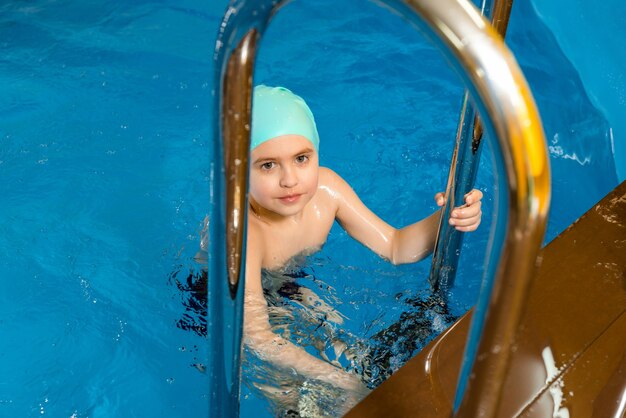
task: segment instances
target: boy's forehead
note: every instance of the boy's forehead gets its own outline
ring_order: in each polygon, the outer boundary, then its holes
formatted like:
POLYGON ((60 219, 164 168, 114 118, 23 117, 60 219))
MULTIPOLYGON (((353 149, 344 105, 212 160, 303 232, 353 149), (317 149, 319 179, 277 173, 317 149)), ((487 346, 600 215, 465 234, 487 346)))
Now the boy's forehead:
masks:
POLYGON ((315 152, 313 144, 305 137, 298 135, 290 135, 292 134, 276 137, 264 142, 255 148, 251 154, 253 158, 262 158, 267 156, 305 152, 315 152))

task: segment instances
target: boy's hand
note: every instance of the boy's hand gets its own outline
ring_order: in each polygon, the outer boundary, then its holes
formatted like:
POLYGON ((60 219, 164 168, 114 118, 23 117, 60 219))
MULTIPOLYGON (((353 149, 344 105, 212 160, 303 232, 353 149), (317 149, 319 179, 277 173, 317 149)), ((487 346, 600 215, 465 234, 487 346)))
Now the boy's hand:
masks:
MULTIPOLYGON (((481 200, 483 196, 482 191, 474 189, 464 196, 465 204, 455 208, 451 212, 451 216, 449 220, 450 225, 454 226, 456 230, 466 232, 475 231, 480 224, 482 215, 481 208, 481 200)), ((440 192, 434 196, 438 206, 442 206, 445 204, 446 200, 445 194, 440 192)))

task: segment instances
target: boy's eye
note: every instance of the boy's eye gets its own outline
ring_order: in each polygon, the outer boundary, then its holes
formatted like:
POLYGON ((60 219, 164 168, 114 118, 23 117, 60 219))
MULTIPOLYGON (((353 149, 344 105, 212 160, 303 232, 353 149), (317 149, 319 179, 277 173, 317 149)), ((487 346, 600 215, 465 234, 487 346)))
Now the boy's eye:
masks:
POLYGON ((261 164, 260 168, 263 170, 269 170, 273 168, 275 164, 274 162, 266 162, 262 164, 261 164))
POLYGON ((306 155, 300 155, 295 158, 295 159, 297 163, 303 163, 307 161, 308 161, 309 157, 306 155))

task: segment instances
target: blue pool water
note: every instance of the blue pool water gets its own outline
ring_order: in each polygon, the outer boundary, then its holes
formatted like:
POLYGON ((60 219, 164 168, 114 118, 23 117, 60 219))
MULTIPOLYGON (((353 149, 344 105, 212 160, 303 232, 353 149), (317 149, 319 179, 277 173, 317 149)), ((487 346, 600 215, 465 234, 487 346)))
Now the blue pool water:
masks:
MULTIPOLYGON (((206 347, 202 329, 202 307, 196 306, 184 279, 198 269, 193 260, 208 202, 211 128, 212 52, 225 1, 106 1, 39 0, 31 2, 7 2, 0 6, 0 197, 0 336, 0 416, 107 417, 191 417, 207 415, 206 347)), ((434 211, 433 194, 444 187, 463 88, 436 50, 402 20, 365 1, 320 2, 294 2, 279 12, 262 42, 255 81, 288 86, 306 98, 316 115, 321 136, 321 161, 344 176, 372 209, 397 227, 434 211)), ((605 118, 588 101, 577 73, 527 2, 517 2, 511 19, 508 41, 529 80, 543 118, 551 155, 554 191, 547 241, 554 237, 617 183, 605 118)), ((411 298, 426 295, 428 263, 393 268, 352 241, 337 227, 325 248, 310 261, 321 284, 316 291, 348 318, 343 325, 349 333, 367 339, 398 320, 411 298)), ((453 315, 463 313, 475 300, 492 211, 492 173, 487 150, 476 185, 485 191, 485 227, 465 240, 461 272, 450 298, 453 315)), ((242 415, 260 417, 267 404, 244 388, 242 415)))

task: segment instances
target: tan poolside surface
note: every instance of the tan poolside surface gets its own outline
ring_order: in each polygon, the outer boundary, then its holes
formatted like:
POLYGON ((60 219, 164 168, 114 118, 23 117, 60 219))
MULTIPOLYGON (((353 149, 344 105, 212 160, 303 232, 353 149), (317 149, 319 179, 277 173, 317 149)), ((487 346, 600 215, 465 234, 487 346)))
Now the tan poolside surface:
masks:
MULTIPOLYGON (((498 417, 549 417, 553 416, 586 417, 622 417, 626 392, 626 182, 624 182, 543 249, 543 260, 533 283, 526 311, 517 334, 517 349, 512 355, 512 360, 504 386, 504 395, 500 403, 498 417)), ((346 417, 450 417, 452 400, 471 313, 463 317, 450 329, 434 341, 352 410, 346 417)))

